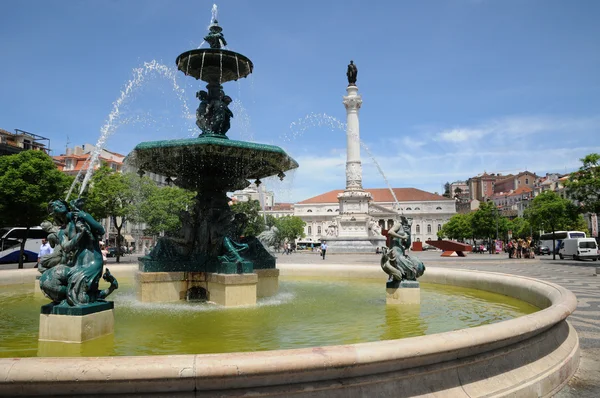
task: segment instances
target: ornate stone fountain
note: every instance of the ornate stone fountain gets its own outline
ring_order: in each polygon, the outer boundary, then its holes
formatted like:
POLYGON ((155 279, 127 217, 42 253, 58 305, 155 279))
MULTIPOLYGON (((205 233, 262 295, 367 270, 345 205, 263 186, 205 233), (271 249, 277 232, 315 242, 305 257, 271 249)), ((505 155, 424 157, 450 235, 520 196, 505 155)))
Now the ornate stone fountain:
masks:
POLYGON ((226 43, 218 22, 214 20, 205 39, 211 47, 183 52, 176 60, 177 68, 187 75, 207 82, 206 91, 202 90, 197 93, 200 103, 196 113, 196 123, 202 133, 196 138, 139 143, 129 157, 130 163, 142 172, 148 171, 170 177, 177 186, 197 192, 194 208, 180 215, 182 226, 181 236, 174 238, 162 238, 148 256, 139 258, 138 297, 143 301, 174 301, 197 294, 223 305, 243 305, 256 303, 256 296, 267 296, 276 293, 278 288, 278 271, 275 267, 275 260, 255 237, 241 237, 246 221, 244 216, 231 211, 227 192, 245 188, 251 179, 260 184, 260 179, 275 175, 283 179, 285 171, 296 168, 298 164, 279 147, 242 141, 231 140, 226 136, 233 114, 228 106, 232 100, 224 92, 221 84, 248 76, 253 70, 253 63, 245 56, 222 48, 226 43))

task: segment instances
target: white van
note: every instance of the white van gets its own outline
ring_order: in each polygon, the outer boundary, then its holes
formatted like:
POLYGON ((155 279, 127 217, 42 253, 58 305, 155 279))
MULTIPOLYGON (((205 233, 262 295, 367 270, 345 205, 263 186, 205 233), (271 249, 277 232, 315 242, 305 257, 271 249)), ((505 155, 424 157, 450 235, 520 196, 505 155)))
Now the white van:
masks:
POLYGON ((597 241, 593 238, 574 238, 572 239, 565 239, 560 243, 559 256, 562 259, 567 257, 575 259, 592 259, 597 262, 600 254, 598 248, 597 241))

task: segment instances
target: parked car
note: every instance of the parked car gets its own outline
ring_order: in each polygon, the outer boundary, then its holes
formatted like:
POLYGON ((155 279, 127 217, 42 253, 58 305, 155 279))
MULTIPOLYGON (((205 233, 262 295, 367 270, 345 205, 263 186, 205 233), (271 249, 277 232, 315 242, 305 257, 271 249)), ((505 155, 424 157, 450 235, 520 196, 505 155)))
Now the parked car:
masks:
POLYGON ((551 253, 551 251, 549 247, 544 245, 540 245, 542 246, 537 246, 535 249, 535 254, 538 255, 550 255, 551 253))
MULTIPOLYGON (((107 252, 107 257, 116 257, 117 255, 118 248, 114 247, 109 247, 108 249, 107 247, 108 254, 107 252)), ((119 256, 123 256, 125 253, 121 249, 119 256)))

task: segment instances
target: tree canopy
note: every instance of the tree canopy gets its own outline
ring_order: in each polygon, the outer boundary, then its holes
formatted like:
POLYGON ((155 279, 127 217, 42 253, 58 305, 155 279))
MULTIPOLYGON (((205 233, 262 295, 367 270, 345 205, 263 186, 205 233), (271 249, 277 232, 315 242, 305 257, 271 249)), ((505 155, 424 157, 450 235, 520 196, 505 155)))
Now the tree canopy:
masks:
POLYGON ((263 217, 260 213, 262 209, 258 200, 248 200, 250 201, 238 202, 231 205, 231 210, 236 213, 244 213, 247 217, 248 223, 245 230, 243 231, 244 236, 257 236, 264 231, 265 227, 265 221, 263 217))
MULTIPOLYGON (((28 227, 37 226, 48 217, 48 203, 52 200, 64 198, 66 192, 73 179, 59 171, 51 157, 42 151, 27 150, 14 155, 0 156, 0 226, 19 226, 28 227)), ((19 268, 23 267, 22 261, 26 238, 21 243, 21 252, 19 264, 19 268)))
POLYGON ((495 203, 490 201, 488 202, 482 202, 478 210, 473 213, 471 220, 471 225, 473 230, 473 234, 475 237, 486 238, 491 238, 496 236, 496 230, 500 234, 499 228, 500 218, 495 203))
POLYGON ((600 154, 596 153, 592 153, 581 159, 582 165, 579 170, 570 174, 569 179, 565 184, 570 197, 578 201, 580 205, 580 212, 600 213, 600 154))
POLYGON ((442 238, 446 237, 453 240, 457 240, 461 241, 465 239, 473 237, 473 230, 471 224, 472 213, 465 214, 456 214, 451 217, 448 222, 443 225, 441 230, 437 232, 438 237, 442 238))
POLYGON ((139 210, 138 221, 142 221, 146 224, 145 233, 149 235, 157 235, 163 231, 167 235, 176 235, 181 228, 181 222, 179 216, 180 212, 193 208, 195 193, 178 187, 159 187, 146 177, 140 179, 140 191, 142 194, 139 203, 139 210))
POLYGON ((536 230, 544 230, 548 232, 554 232, 560 230, 567 230, 578 224, 579 218, 578 209, 570 200, 564 199, 552 191, 545 191, 534 198, 531 204, 525 211, 524 216, 536 230))
POLYGON ((306 224, 302 219, 296 216, 286 216, 279 218, 275 219, 276 221, 275 225, 279 230, 278 234, 281 241, 287 240, 289 242, 294 242, 295 239, 304 237, 304 228, 306 224))

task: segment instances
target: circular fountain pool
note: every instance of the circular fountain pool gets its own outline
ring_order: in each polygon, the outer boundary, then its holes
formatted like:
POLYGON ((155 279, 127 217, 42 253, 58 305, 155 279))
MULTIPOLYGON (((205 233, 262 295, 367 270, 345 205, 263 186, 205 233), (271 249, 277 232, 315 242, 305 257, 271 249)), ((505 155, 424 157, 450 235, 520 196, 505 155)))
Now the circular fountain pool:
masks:
MULTIPOLYGON (((373 396, 552 396, 567 382, 577 368, 579 360, 578 335, 565 319, 576 308, 576 299, 571 292, 557 285, 534 279, 494 273, 429 267, 422 279, 422 302, 417 313, 385 305, 381 270, 374 266, 282 264, 281 294, 252 308, 219 309, 196 303, 153 305, 139 304, 133 298, 131 284, 126 283, 117 296, 115 335, 87 344, 76 344, 48 347, 36 341, 38 309, 39 300, 32 295, 35 270, 0 272, 2 316, 0 347, 10 347, 13 352, 0 359, 0 395, 46 395, 49 391, 61 395, 118 394, 125 396, 162 393, 184 396, 301 396, 322 397, 373 396), (121 341, 128 340, 156 355, 134 355, 121 341), (38 356, 74 356, 70 358, 33 357, 38 356), (185 351, 184 355, 159 355, 185 351)), ((123 282, 135 272, 135 267, 114 267, 123 282)))
POLYGON ((0 306, 4 314, 0 321, 0 357, 57 356, 119 356, 215 353, 272 350, 335 345, 395 339, 445 332, 499 322, 537 311, 537 307, 510 297, 474 289, 423 283, 421 291, 423 304, 415 306, 387 306, 381 280, 370 280, 297 277, 281 279, 279 295, 259 301, 259 306, 243 308, 222 308, 205 303, 191 302, 156 304, 143 303, 136 300, 132 278, 121 278, 121 288, 111 297, 115 302, 115 335, 77 345, 52 342, 38 342, 39 308, 49 300, 34 294, 31 285, 0 287, 0 306))

